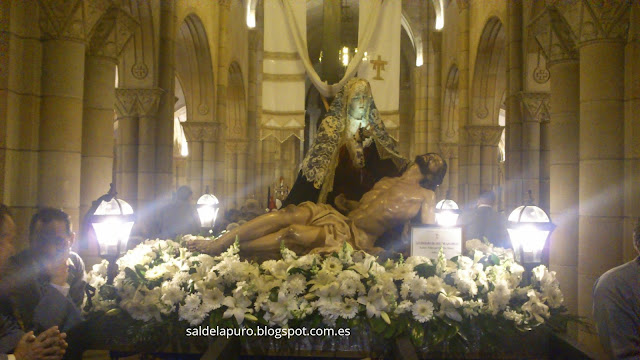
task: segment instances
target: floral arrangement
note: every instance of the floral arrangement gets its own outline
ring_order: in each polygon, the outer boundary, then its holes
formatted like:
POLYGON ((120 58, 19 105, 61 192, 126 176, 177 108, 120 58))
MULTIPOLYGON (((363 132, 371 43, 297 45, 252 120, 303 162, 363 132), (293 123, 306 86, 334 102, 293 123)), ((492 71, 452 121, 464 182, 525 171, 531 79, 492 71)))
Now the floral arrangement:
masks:
POLYGON ((219 256, 191 253, 177 242, 169 240, 148 240, 118 259, 119 272, 112 286, 106 285, 107 261, 95 265, 87 280, 97 290, 91 301, 91 312, 107 313, 116 309, 123 310, 133 318, 145 323, 178 322, 186 326, 204 325, 229 327, 267 325, 277 327, 319 326, 336 327, 369 326, 374 333, 387 338, 409 336, 415 345, 432 348, 468 343, 474 329, 489 338, 497 331, 529 330, 564 312, 563 296, 554 272, 549 272, 543 264, 532 270, 530 279, 522 279, 526 269, 514 261, 510 253, 477 240, 467 241, 467 255, 446 259, 442 253, 435 259, 413 257, 382 261, 364 252, 355 251, 347 243, 340 251, 327 256, 315 255, 299 256, 285 248, 281 248, 282 259, 265 261, 261 264, 240 260, 238 242, 219 256))

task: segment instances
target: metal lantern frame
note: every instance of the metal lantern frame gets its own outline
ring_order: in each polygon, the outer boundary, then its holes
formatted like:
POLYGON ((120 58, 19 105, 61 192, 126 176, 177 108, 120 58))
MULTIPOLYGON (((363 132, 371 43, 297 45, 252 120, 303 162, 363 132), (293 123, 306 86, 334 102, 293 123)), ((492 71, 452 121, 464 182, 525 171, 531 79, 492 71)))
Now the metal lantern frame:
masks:
POLYGON ((517 261, 531 266, 536 266, 542 263, 542 252, 551 234, 556 227, 548 213, 539 207, 531 204, 523 205, 515 209, 510 213, 509 218, 517 211, 517 221, 507 221, 507 228, 509 230, 509 235, 517 261), (514 231, 521 231, 518 235, 522 235, 522 231, 530 229, 536 231, 546 231, 547 233, 544 241, 542 241, 539 249, 535 249, 531 256, 529 253, 525 253, 523 246, 524 241, 529 240, 533 234, 529 236, 529 239, 513 239, 513 235, 518 234, 514 231), (548 220, 544 222, 530 221, 522 221, 522 218, 528 208, 534 208, 545 214, 548 220))
POLYGON ((196 203, 200 224, 203 229, 209 229, 210 232, 213 228, 217 219, 219 208, 220 203, 217 197, 209 192, 209 188, 207 187, 204 194, 199 197, 196 203), (207 225, 203 218, 203 213, 202 209, 206 209, 211 207, 213 210, 213 215, 210 221, 210 226, 207 225), (208 198, 211 198, 216 202, 212 203, 200 203, 200 201, 208 198))
POLYGON ((107 271, 108 275, 107 283, 111 285, 118 270, 115 260, 127 251, 127 245, 130 237, 130 233, 127 235, 125 240, 120 239, 116 242, 115 251, 109 251, 109 248, 113 249, 113 247, 106 247, 106 245, 99 240, 104 238, 98 235, 98 231, 93 224, 110 223, 118 223, 122 225, 129 223, 135 223, 136 218, 134 213, 129 214, 125 214, 123 208, 123 204, 127 204, 127 206, 132 207, 126 201, 116 198, 117 194, 112 183, 109 192, 93 202, 92 206, 87 213, 88 215, 88 222, 93 229, 98 241, 100 256, 109 262, 107 271), (121 214, 95 214, 99 207, 104 203, 115 201, 121 214))
POLYGON ((439 226, 446 227, 453 227, 457 226, 457 221, 461 213, 462 212, 457 203, 453 200, 447 197, 436 204, 435 212, 436 216, 436 222, 439 226), (455 221, 451 224, 444 224, 442 223, 446 215, 451 215, 451 216, 455 215, 455 221), (445 205, 450 206, 455 206, 455 208, 444 208, 445 205))

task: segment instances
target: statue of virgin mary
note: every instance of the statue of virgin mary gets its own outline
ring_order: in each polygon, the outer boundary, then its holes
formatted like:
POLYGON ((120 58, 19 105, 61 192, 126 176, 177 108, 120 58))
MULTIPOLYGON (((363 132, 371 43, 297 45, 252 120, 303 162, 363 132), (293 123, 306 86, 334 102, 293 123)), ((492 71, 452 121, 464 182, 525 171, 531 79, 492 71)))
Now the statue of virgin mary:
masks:
POLYGON ((395 150, 395 142, 387 132, 374 103, 370 85, 365 79, 353 78, 337 94, 320 125, 314 142, 304 158, 297 179, 283 205, 294 204, 309 201, 334 205, 334 198, 342 193, 349 200, 359 200, 377 181, 386 176, 391 177, 400 175, 409 162, 395 150))

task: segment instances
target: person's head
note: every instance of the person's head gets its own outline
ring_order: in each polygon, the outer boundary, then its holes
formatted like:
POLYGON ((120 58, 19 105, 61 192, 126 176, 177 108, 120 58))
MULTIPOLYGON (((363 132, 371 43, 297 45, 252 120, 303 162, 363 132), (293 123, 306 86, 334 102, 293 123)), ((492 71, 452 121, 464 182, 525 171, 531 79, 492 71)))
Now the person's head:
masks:
POLYGON ((38 209, 38 211, 31 219, 29 229, 29 237, 31 248, 42 254, 49 253, 55 250, 60 251, 64 250, 68 251, 75 240, 75 233, 73 232, 69 215, 61 209, 49 207, 38 209))
POLYGON ((429 153, 422 155, 418 155, 414 160, 424 178, 420 183, 421 186, 427 189, 434 191, 436 190, 437 186, 441 184, 447 171, 447 166, 446 162, 439 154, 433 153, 429 153))
POLYGON ((345 91, 347 111, 349 116, 356 119, 362 119, 369 115, 372 98, 371 88, 368 82, 364 79, 354 78, 345 85, 345 91))
POLYGON ((495 203, 496 199, 495 195, 493 191, 487 191, 482 193, 479 197, 477 201, 477 206, 484 205, 493 206, 495 203))
POLYGON ((633 231, 633 236, 634 246, 637 252, 640 254, 640 218, 638 218, 633 231))
POLYGON ((176 192, 176 200, 179 202, 189 202, 193 193, 190 187, 185 185, 183 185, 178 188, 176 192))
POLYGON ((0 277, 9 258, 15 253, 14 243, 16 236, 16 226, 10 211, 6 205, 0 203, 0 277))

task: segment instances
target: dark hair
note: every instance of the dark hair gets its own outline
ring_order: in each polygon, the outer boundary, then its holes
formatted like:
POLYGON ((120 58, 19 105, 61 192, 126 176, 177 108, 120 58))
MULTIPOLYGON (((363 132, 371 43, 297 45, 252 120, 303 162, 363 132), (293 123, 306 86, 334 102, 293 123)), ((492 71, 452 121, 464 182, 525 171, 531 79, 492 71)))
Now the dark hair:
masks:
POLYGON ((428 154, 420 155, 416 156, 415 161, 419 168, 421 173, 426 176, 426 179, 421 182, 421 186, 430 190, 435 191, 437 186, 441 184, 443 180, 447 170, 447 163, 439 154, 435 153, 426 153, 428 154), (432 161, 437 161, 441 163, 441 165, 436 171, 432 173, 429 168, 429 163, 432 161))
POLYGON ((176 200, 181 201, 188 201, 189 198, 193 193, 190 187, 185 185, 183 185, 178 188, 176 192, 176 200))
POLYGON ((5 215, 6 216, 10 218, 13 219, 12 213, 11 212, 9 208, 4 204, 0 203, 0 230, 4 225, 5 219, 5 215))
POLYGON ((33 243, 35 239, 39 234, 36 234, 36 226, 39 221, 44 225, 51 223, 53 221, 61 221, 65 223, 65 228, 68 235, 71 235, 71 223, 69 215, 61 209, 49 207, 45 207, 40 209, 32 216, 29 227, 29 238, 31 243, 33 243))
POLYGON ((478 203, 489 205, 494 205, 496 200, 496 197, 493 191, 486 191, 481 194, 478 199, 478 203))
POLYGON ((640 219, 639 217, 634 227, 633 233, 633 237, 634 245, 637 251, 640 252, 640 219))

